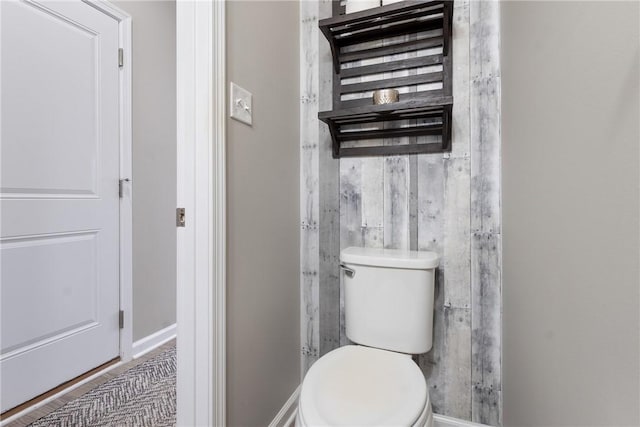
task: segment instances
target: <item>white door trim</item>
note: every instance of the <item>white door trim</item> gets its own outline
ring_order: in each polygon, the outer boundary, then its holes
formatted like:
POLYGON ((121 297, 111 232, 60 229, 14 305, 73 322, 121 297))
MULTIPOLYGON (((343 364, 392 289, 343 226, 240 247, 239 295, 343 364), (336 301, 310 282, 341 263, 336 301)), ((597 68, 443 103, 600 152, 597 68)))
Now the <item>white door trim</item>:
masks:
POLYGON ((119 88, 120 150, 120 179, 123 179, 123 191, 120 200, 120 211, 119 215, 120 227, 119 235, 120 291, 120 308, 124 313, 124 326, 120 330, 120 355, 121 361, 126 362, 132 359, 133 330, 132 281, 132 168, 132 34, 131 15, 106 0, 81 0, 86 3, 117 20, 119 27, 119 47, 124 50, 124 65, 120 70, 119 88))
POLYGON ((186 226, 177 230, 177 355, 177 425, 182 426, 225 426, 225 252, 226 248, 225 151, 225 1, 194 2, 177 0, 177 136, 177 204, 186 210, 186 226))

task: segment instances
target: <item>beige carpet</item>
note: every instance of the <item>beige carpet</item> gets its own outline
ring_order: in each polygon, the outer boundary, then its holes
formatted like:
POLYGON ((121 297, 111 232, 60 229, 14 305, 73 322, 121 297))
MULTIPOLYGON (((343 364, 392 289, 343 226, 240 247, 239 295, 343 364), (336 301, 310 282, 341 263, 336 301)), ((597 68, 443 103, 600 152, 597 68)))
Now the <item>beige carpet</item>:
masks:
POLYGON ((78 398, 68 403, 46 416, 32 423, 33 427, 129 426, 172 427, 176 424, 176 348, 173 346, 147 361, 126 371, 78 398))

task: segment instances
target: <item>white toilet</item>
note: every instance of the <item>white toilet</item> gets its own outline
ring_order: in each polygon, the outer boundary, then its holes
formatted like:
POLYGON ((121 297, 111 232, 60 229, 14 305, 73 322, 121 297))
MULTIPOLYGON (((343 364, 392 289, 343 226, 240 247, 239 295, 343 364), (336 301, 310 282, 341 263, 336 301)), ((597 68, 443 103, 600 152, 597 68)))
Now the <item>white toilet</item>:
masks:
POLYGON ((433 426, 433 417, 426 382, 423 374, 410 355, 425 353, 431 349, 432 339, 434 289, 434 273, 439 261, 438 255, 432 252, 423 252, 351 247, 341 252, 341 267, 344 273, 345 311, 346 336, 356 344, 338 348, 321 357, 308 371, 302 384, 295 426, 433 426))

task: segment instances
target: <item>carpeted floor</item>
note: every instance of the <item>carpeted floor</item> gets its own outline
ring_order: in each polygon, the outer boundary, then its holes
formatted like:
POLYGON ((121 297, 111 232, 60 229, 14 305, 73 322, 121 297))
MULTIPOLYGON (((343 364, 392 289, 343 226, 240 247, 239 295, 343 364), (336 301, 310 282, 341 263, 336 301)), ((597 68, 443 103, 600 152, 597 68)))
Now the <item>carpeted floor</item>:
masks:
POLYGON ((147 361, 128 370, 31 424, 34 427, 72 427, 123 426, 174 427, 176 422, 176 348, 173 346, 147 361))

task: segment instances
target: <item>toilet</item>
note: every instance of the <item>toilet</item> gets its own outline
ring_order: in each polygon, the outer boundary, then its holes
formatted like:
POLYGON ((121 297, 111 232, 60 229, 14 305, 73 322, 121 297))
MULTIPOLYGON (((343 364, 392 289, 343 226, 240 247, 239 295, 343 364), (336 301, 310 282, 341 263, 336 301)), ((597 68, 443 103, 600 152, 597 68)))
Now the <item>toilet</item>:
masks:
POLYGON ((306 426, 408 426, 433 427, 433 416, 426 382, 422 372, 412 359, 410 355, 426 353, 432 348, 434 288, 434 274, 439 261, 438 254, 427 252, 351 247, 342 251, 340 258, 343 273, 346 335, 355 344, 341 347, 322 356, 308 371, 302 383, 295 425, 299 427, 306 426))

